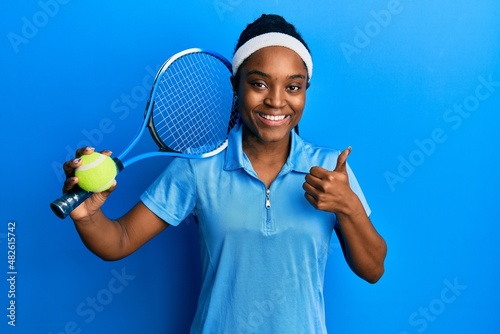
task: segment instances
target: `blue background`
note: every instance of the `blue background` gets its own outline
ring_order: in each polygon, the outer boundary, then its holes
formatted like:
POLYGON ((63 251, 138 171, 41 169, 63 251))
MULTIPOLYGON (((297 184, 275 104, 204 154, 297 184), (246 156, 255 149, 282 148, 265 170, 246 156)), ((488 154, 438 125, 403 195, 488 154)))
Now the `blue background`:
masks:
MULTIPOLYGON (((300 133, 311 141, 341 149, 352 144, 353 150, 349 160, 373 210, 372 220, 389 245, 385 276, 375 285, 367 284, 350 272, 342 257, 338 242, 333 242, 326 276, 327 322, 331 333, 498 333, 499 289, 496 281, 499 271, 499 176, 500 66, 500 4, 496 1, 410 1, 279 1, 256 2, 237 0, 175 1, 26 0, 0 3, 1 93, 1 148, 3 172, 0 176, 0 333, 187 333, 194 310, 199 286, 199 260, 194 223, 167 230, 130 257, 117 262, 104 262, 89 252, 80 241, 70 220, 56 219, 47 204, 59 196, 63 180, 61 166, 79 146, 90 144, 100 149, 109 148, 119 153, 127 144, 140 122, 153 74, 167 57, 185 48, 198 47, 216 50, 230 58, 240 30, 263 13, 280 13, 297 26, 312 50, 315 68, 300 133), (7 253, 8 222, 16 222, 16 327, 8 326, 9 291, 7 253)), ((112 218, 125 212, 170 160, 156 157, 131 166, 119 176, 119 187, 103 209, 112 218)), ((139 149, 150 149, 154 145, 147 138, 139 149)))

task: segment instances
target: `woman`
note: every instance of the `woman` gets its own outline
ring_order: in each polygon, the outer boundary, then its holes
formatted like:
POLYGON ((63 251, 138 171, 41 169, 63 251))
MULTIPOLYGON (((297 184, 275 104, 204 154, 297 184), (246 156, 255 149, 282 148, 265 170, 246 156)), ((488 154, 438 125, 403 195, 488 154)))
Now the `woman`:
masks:
MULTIPOLYGON (((196 314, 191 329, 191 333, 326 333, 323 291, 323 281, 330 239, 334 231, 339 239, 347 262, 355 273, 372 284, 382 276, 387 245, 368 219, 370 210, 356 180, 346 161, 351 148, 342 152, 317 146, 302 140, 294 130, 302 117, 313 66, 308 47, 293 26, 277 15, 263 15, 242 32, 234 53, 232 83, 237 97, 241 122, 230 132, 228 149, 213 157, 199 160, 175 159, 141 197, 141 201, 120 219, 112 220, 105 217, 100 208, 112 190, 94 195, 72 212, 71 216, 85 245, 97 255, 106 260, 117 260, 130 254, 170 225, 178 225, 189 215, 193 215, 198 224, 201 248, 203 281, 196 314)), ((71 189, 78 182, 73 170, 82 163, 76 159, 65 163, 66 180, 64 191, 71 189)), ((92 147, 78 150, 77 155, 93 153, 92 147)))

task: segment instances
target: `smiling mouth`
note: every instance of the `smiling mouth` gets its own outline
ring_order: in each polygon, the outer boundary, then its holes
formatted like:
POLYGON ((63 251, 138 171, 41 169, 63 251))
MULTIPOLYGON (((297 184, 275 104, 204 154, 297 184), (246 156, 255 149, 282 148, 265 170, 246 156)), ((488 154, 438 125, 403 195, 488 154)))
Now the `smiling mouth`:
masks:
POLYGON ((290 116, 288 115, 271 115, 263 114, 259 113, 259 116, 267 120, 274 121, 281 121, 290 116))

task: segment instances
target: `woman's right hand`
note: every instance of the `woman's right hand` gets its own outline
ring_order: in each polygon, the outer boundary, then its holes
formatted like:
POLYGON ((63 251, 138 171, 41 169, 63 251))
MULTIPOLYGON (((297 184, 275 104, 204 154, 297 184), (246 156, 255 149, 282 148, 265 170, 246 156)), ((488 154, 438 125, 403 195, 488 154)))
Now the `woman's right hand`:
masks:
MULTIPOLYGON (((70 213, 70 217, 74 220, 78 220, 87 218, 93 215, 100 210, 100 208, 104 203, 111 193, 116 187, 116 179, 112 186, 106 191, 92 194, 92 195, 70 213)), ((85 147, 77 150, 75 155, 75 159, 66 161, 63 166, 64 172, 66 176, 62 191, 65 193, 74 188, 78 183, 78 179, 75 175, 75 169, 79 167, 82 163, 80 157, 83 155, 94 153, 94 148, 90 147, 85 147)), ((108 150, 104 150, 99 153, 110 156, 112 152, 108 150)))

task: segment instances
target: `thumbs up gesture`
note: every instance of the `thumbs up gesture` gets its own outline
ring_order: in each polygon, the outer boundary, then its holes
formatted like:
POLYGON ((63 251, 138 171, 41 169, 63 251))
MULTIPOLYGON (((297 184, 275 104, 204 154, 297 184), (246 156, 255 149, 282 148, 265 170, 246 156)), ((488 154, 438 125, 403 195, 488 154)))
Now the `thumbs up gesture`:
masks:
POLYGON ((349 206, 350 201, 353 199, 354 192, 350 188, 347 171, 346 161, 351 151, 351 147, 347 147, 338 157, 335 169, 331 171, 318 166, 312 167, 309 174, 306 175, 303 187, 306 199, 316 208, 323 211, 338 213, 345 213, 349 206))

